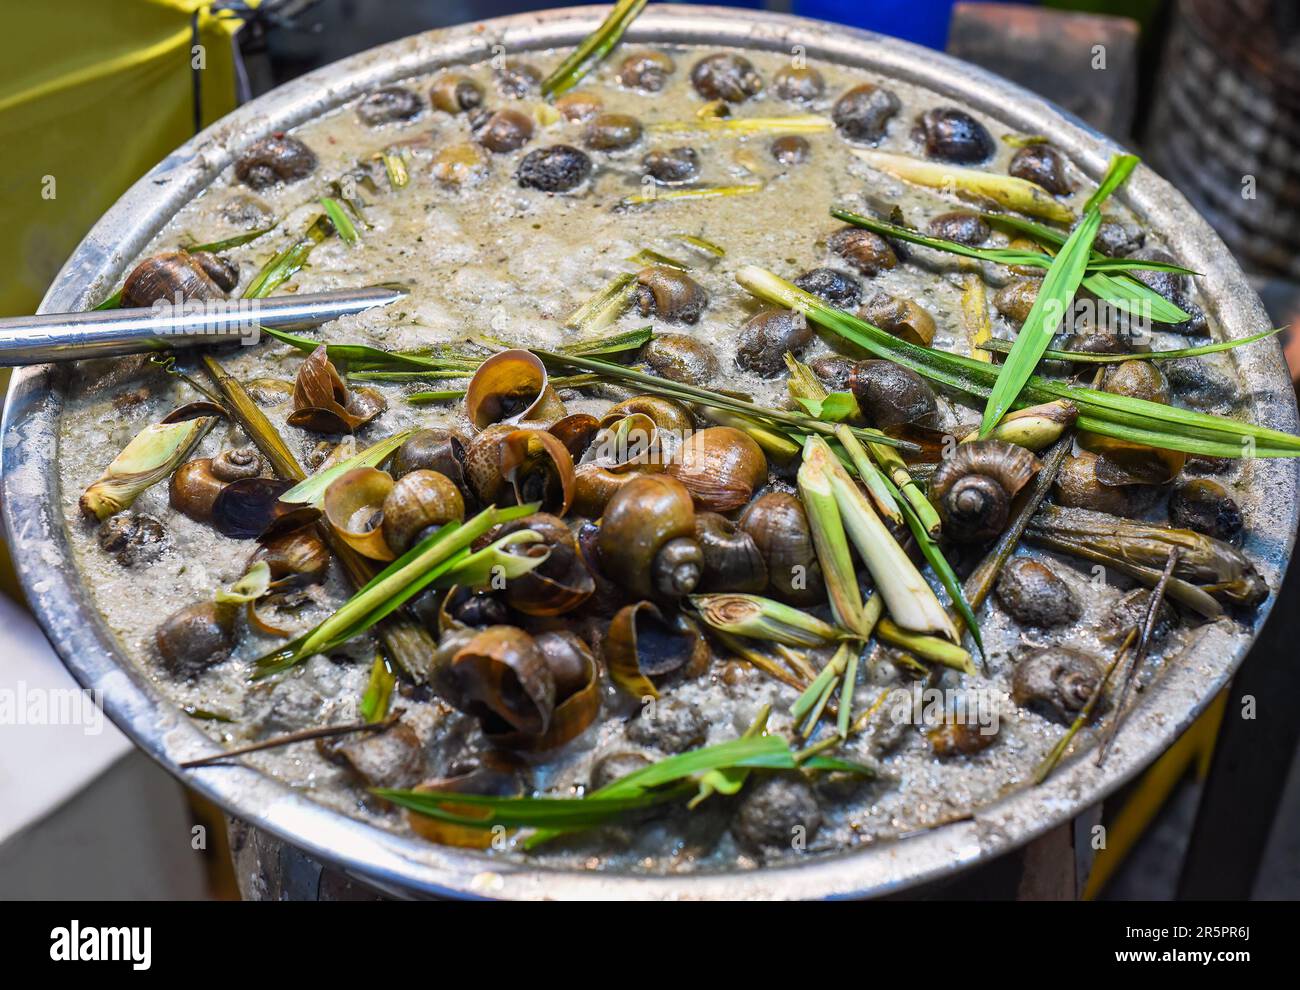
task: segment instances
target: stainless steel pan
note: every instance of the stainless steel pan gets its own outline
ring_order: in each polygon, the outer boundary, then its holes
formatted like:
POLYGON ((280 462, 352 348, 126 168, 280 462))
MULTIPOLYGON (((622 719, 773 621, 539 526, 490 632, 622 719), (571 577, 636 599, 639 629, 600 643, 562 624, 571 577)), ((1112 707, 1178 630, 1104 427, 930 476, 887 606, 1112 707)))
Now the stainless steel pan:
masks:
MULTIPOLYGON (((1102 799, 1156 758, 1224 686, 1248 648, 1272 601, 1257 611, 1254 628, 1207 627, 1126 720, 1111 757, 1100 771, 1087 753, 1068 762, 1042 787, 1019 791, 961 821, 893 842, 761 871, 682 876, 646 877, 550 870, 401 838, 326 809, 249 768, 215 767, 180 773, 178 763, 213 752, 213 743, 132 667, 89 603, 70 555, 60 515, 55 464, 65 372, 46 365, 15 374, 3 420, 3 514, 13 555, 34 611, 68 667, 85 687, 102 689, 108 714, 143 750, 233 814, 327 862, 334 863, 396 894, 521 898, 797 898, 878 895, 941 877, 1014 848, 1102 799)), ((586 7, 515 16, 411 37, 325 67, 251 102, 181 147, 136 184, 99 222, 66 263, 42 302, 41 312, 80 310, 107 293, 129 263, 173 214, 214 179, 244 146, 271 131, 288 129, 377 86, 447 65, 482 60, 499 44, 512 53, 573 45, 597 24, 608 8, 586 7)), ((1099 177, 1116 145, 1035 96, 981 70, 907 43, 806 19, 728 9, 659 5, 636 21, 624 43, 700 43, 785 51, 801 45, 811 57, 860 67, 932 90, 1024 133, 1046 133, 1091 177, 1099 177)), ((1167 238, 1180 260, 1203 273, 1209 308, 1234 337, 1267 327, 1262 306, 1218 237, 1171 186, 1143 167, 1124 188, 1120 198, 1167 238)), ((1246 548, 1275 590, 1289 557, 1297 525, 1297 464, 1257 460, 1246 465, 1244 506, 1251 534, 1246 548)), ((1246 414, 1257 422, 1294 433, 1298 414, 1278 346, 1268 342, 1233 352, 1247 393, 1246 414)))

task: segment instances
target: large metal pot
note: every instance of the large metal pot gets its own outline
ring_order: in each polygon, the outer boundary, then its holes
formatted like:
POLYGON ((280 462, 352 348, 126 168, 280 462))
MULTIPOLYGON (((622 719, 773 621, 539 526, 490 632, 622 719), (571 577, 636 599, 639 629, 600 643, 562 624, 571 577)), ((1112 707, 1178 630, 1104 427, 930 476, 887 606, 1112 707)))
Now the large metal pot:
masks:
MULTIPOLYGON (((1103 770, 1086 754, 1067 763, 1042 787, 1019 790, 967 819, 900 840, 782 867, 739 873, 650 877, 548 870, 399 837, 331 811, 252 769, 230 765, 180 773, 178 763, 214 752, 214 744, 128 662, 83 592, 64 531, 55 469, 65 371, 41 366, 24 370, 14 378, 3 422, 4 517, 15 562, 36 614, 66 664, 84 686, 102 690, 108 715, 150 755, 237 817, 393 893, 518 898, 794 898, 875 895, 932 880, 1015 848, 1102 799, 1158 756, 1221 689, 1243 657, 1271 602, 1256 613, 1253 626, 1208 625, 1128 717, 1103 770)), ((358 55, 294 81, 238 110, 176 151, 136 184, 100 221, 67 262, 44 299, 41 311, 77 310, 103 295, 132 259, 175 212, 208 184, 242 147, 270 131, 290 128, 371 88, 449 64, 483 59, 497 43, 514 52, 573 45, 596 25, 606 8, 587 7, 516 16, 416 36, 358 55)), ((1090 177, 1099 177, 1116 145, 1020 88, 935 52, 845 27, 774 14, 660 5, 641 16, 629 33, 628 42, 704 43, 786 51, 800 45, 813 57, 857 66, 934 90, 1024 133, 1047 133, 1090 177)), ((1235 337, 1267 326, 1261 305, 1221 241, 1173 188, 1147 169, 1139 169, 1120 195, 1151 226, 1165 233, 1182 261, 1205 275, 1209 306, 1235 337)), ((1246 465, 1246 505, 1251 535, 1247 549, 1275 590, 1290 553, 1297 524, 1297 474, 1294 462, 1257 460, 1246 465)), ((1246 388, 1245 416, 1278 429, 1296 431, 1297 410, 1277 345, 1266 343, 1233 352, 1246 388)))

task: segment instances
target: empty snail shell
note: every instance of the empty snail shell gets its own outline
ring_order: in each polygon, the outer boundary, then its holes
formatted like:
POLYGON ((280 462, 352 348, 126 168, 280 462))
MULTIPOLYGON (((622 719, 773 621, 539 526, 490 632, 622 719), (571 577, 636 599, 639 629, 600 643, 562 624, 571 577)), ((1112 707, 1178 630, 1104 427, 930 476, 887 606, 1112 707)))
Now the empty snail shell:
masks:
POLYGON ((515 732, 486 734, 494 745, 533 751, 553 749, 574 739, 592 723, 599 712, 601 701, 599 667, 587 644, 572 631, 557 630, 538 633, 534 642, 542 652, 555 684, 555 705, 548 728, 541 734, 531 735, 515 732))
POLYGON ((755 489, 766 482, 768 470, 766 459, 761 447, 747 434, 733 427, 717 426, 695 432, 687 439, 674 459, 665 469, 667 474, 682 483, 702 508, 723 512, 739 508, 749 502, 755 489))
POLYGON ((365 388, 349 390, 330 361, 326 345, 322 344, 313 351, 300 367, 295 380, 293 399, 294 410, 286 420, 290 425, 321 433, 352 433, 386 410, 386 401, 377 391, 365 388))
POLYGON ((249 567, 259 562, 267 562, 274 585, 278 586, 316 583, 324 578, 331 558, 330 550, 315 526, 303 526, 288 532, 277 534, 262 541, 261 545, 248 560, 249 567))
POLYGON ((503 436, 497 449, 502 479, 511 486, 516 504, 539 503, 544 511, 564 515, 572 504, 575 492, 575 470, 572 456, 559 438, 547 431, 535 429, 519 429, 503 436))
POLYGON ((667 617, 653 602, 641 601, 620 609, 611 622, 604 646, 604 655, 611 678, 618 687, 636 698, 659 698, 659 688, 679 679, 697 676, 708 667, 709 649, 697 626, 679 612, 667 617))
POLYGON ((505 552, 531 556, 546 555, 545 561, 534 569, 509 581, 505 591, 505 599, 512 607, 528 615, 551 616, 567 613, 583 604, 595 591, 595 582, 586 564, 575 535, 563 520, 552 514, 540 512, 506 523, 493 534, 494 539, 522 530, 530 530, 543 538, 537 543, 508 545, 505 552))
POLYGON ((372 559, 385 561, 394 559, 397 555, 387 541, 383 529, 385 503, 394 486, 392 475, 372 467, 360 467, 349 471, 334 480, 325 491, 323 505, 325 517, 333 531, 354 550, 372 559))
POLYGON ((768 585, 767 566, 753 538, 736 523, 717 513, 701 512, 696 515, 696 538, 703 554, 704 570, 698 589, 705 591, 762 592, 768 585))
POLYGON ((602 517, 599 536, 600 563, 602 568, 613 580, 639 597, 676 598, 694 591, 702 575, 703 557, 695 537, 695 514, 691 495, 681 483, 663 474, 640 474, 620 488, 610 500, 602 517))
POLYGON ((174 251, 153 256, 142 261, 128 275, 121 290, 121 306, 126 307, 149 307, 160 301, 166 302, 222 299, 238 282, 238 267, 234 263, 205 252, 174 251))
POLYGON ((155 638, 158 653, 168 670, 179 676, 192 677, 227 658, 237 643, 237 609, 230 605, 208 601, 190 605, 172 614, 156 629, 155 638))
POLYGON ((692 324, 697 322, 708 303, 708 294, 701 286, 686 274, 668 266, 654 265, 641 270, 636 277, 636 303, 641 316, 654 315, 669 322, 692 324))
POLYGON ((1011 502, 1038 471, 1040 464, 1031 451, 996 439, 961 444, 939 465, 930 482, 930 498, 938 510, 946 533, 957 542, 978 542, 992 538, 1002 532, 1009 518, 1011 502))
POLYGON ((450 522, 462 522, 465 514, 464 499, 458 487, 446 476, 431 470, 419 469, 405 474, 393 484, 382 503, 382 536, 389 550, 396 556, 404 553, 436 529, 450 522))
POLYGON ((540 359, 529 351, 514 349, 500 352, 485 360, 472 377, 465 398, 466 415, 476 428, 481 430, 495 423, 515 424, 524 420, 548 421, 564 415, 563 404, 549 384, 548 374, 540 359))
POLYGON ((474 110, 482 104, 484 95, 482 87, 473 79, 465 75, 452 72, 444 72, 436 78, 430 90, 430 98, 434 107, 445 112, 455 114, 474 110))
POLYGON ((738 525, 752 539, 766 566, 770 591, 777 597, 792 604, 809 605, 824 601, 826 597, 824 581, 816 553, 806 513, 800 500, 789 493, 773 491, 764 494, 752 502, 741 515, 738 525))
POLYGON ((293 182, 304 178, 316 169, 317 161, 316 155, 310 148, 297 139, 280 134, 265 138, 248 147, 237 159, 235 165, 235 176, 252 189, 259 190, 280 182, 293 182))
POLYGON ((545 733, 549 727, 556 700, 555 681, 544 654, 531 635, 513 626, 493 626, 470 635, 451 633, 443 639, 449 642, 439 644, 440 652, 450 652, 450 658, 438 668, 439 690, 445 700, 455 708, 479 719, 485 730, 492 732, 518 732, 536 736, 545 733))
POLYGON ((1092 655, 1070 647, 1052 646, 1031 650, 1018 659, 1013 679, 1012 697, 1017 704, 1062 724, 1070 724, 1083 708, 1097 687, 1103 675, 1103 665, 1092 655))

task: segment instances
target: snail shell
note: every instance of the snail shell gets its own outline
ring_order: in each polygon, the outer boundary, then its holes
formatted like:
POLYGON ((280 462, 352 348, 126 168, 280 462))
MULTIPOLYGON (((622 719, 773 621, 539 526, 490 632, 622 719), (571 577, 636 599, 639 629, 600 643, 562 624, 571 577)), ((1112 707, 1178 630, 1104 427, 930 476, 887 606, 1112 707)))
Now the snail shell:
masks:
POLYGON ((703 568, 702 552, 695 540, 695 513, 690 493, 679 481, 661 474, 639 475, 620 488, 610 500, 601 521, 598 544, 602 569, 615 581, 639 597, 676 597, 690 593, 698 584, 703 568))
POLYGON ((234 263, 205 252, 174 251, 152 256, 139 263, 125 279, 121 293, 122 307, 149 307, 158 301, 174 302, 178 297, 181 301, 222 299, 238 282, 238 268, 234 263))
POLYGON ((755 489, 767 481, 768 469, 766 459, 760 446, 746 433, 731 427, 720 426, 707 428, 692 434, 683 445, 676 458, 666 468, 666 473, 682 483, 702 508, 723 512, 739 508, 749 502, 755 489))
POLYGON ((1070 724, 1083 708, 1099 683, 1103 674, 1102 664, 1090 654, 1068 647, 1054 646, 1035 649, 1019 657, 1013 679, 1012 697, 1016 703, 1060 723, 1070 724))
POLYGON ((740 518, 738 526, 750 536, 766 565, 771 593, 794 605, 812 605, 826 600, 824 580, 817 558, 806 513, 800 500, 789 493, 772 491, 752 501, 740 518))
POLYGON ((447 523, 463 521, 465 513, 464 500, 459 489, 449 478, 435 471, 420 469, 406 473, 392 487, 383 501, 381 526, 384 541, 394 554, 400 555, 422 540, 428 533, 447 523))
POLYGON ((1008 522, 1012 500, 1037 472, 1041 465, 1031 452, 1022 447, 995 440, 985 440, 961 444, 940 465, 930 481, 930 498, 938 510, 946 533, 957 542, 981 542, 1000 534, 1008 522))
POLYGON ((620 609, 611 622, 604 646, 605 657, 611 678, 618 687, 636 698, 659 698, 659 688, 678 679, 698 676, 707 668, 710 656, 707 644, 696 625, 679 612, 669 618, 652 602, 642 601, 620 609))

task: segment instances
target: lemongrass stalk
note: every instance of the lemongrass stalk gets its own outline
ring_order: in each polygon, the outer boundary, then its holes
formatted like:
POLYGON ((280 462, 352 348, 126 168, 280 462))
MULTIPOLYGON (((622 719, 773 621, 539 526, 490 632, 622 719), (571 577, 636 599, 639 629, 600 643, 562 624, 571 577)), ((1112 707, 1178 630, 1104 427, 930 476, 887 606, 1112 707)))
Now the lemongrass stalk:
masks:
POLYGON ((934 506, 912 477, 906 463, 895 448, 878 442, 867 442, 867 448, 917 516, 926 533, 933 538, 938 538, 942 529, 942 522, 934 506))
POLYGON ((396 675, 382 655, 378 654, 373 661, 367 685, 359 706, 359 713, 363 721, 368 722, 380 721, 388 715, 393 690, 396 685, 396 675))
POLYGON ((154 423, 144 428, 121 450, 96 481, 86 488, 79 500, 79 507, 85 516, 101 521, 128 509, 145 490, 169 477, 215 424, 218 417, 204 416, 173 423, 154 423))
MULTIPOLYGON (((826 683, 813 708, 809 713, 800 730, 801 737, 806 740, 812 735, 816 728, 835 691, 837 682, 844 671, 840 670, 837 675, 826 683)), ((844 666, 848 665, 846 658, 844 666)))
POLYGON ((835 682, 842 674, 847 663, 847 656, 853 652, 853 646, 846 642, 841 644, 833 655, 806 690, 790 707, 791 720, 796 723, 802 722, 804 718, 825 695, 826 690, 833 687, 835 682))
POLYGON ((923 659, 969 674, 974 674, 978 672, 970 653, 960 646, 941 638, 919 634, 904 629, 887 618, 882 618, 876 625, 876 635, 883 642, 908 650, 923 659))
POLYGON ((383 152, 381 155, 388 180, 392 188, 397 189, 403 188, 409 184, 409 174, 404 155, 400 151, 396 152, 383 152))
MULTIPOLYGON (((1152 361, 1175 360, 1227 351, 1275 336, 1287 327, 1279 327, 1237 339, 1164 351, 1133 352, 1120 354, 1104 354, 1052 349, 1045 350, 1042 357, 1046 360, 1067 361, 1075 363, 1098 364, 1121 363, 1132 361, 1152 361)), ((980 345, 983 352, 1009 353, 1013 342, 991 339, 980 345)))
POLYGON ((992 339, 993 328, 988 309, 987 296, 983 279, 976 273, 968 273, 964 280, 961 302, 962 312, 973 357, 991 363, 992 357, 983 347, 992 339))
POLYGON ((589 35, 574 50, 542 83, 541 90, 543 96, 549 98, 563 93, 574 86, 610 54, 617 45, 627 28, 645 7, 647 0, 618 0, 603 22, 589 35))
POLYGON ((747 644, 742 638, 733 636, 714 630, 714 634, 725 647, 739 657, 770 676, 800 691, 804 690, 809 679, 802 680, 782 668, 770 657, 747 644))
POLYGON ((830 118, 815 114, 798 114, 786 116, 737 118, 698 117, 694 119, 653 122, 646 126, 647 131, 671 134, 705 133, 721 136, 746 136, 756 134, 797 134, 822 132, 832 130, 835 124, 830 118))
POLYGON ((320 203, 326 214, 330 219, 342 240, 350 246, 355 246, 359 241, 359 236, 355 226, 337 201, 330 197, 320 197, 320 203))
POLYGON ((765 188, 761 183, 739 185, 685 188, 668 190, 655 190, 649 193, 631 195, 623 198, 618 205, 623 208, 654 203, 707 198, 728 197, 755 193, 765 188))
POLYGON ((714 258, 720 258, 725 257, 726 253, 725 249, 718 245, 701 237, 682 233, 672 235, 672 236, 695 249, 714 258))
POLYGON ((816 672, 808 661, 806 651, 801 652, 781 644, 773 644, 773 650, 787 665, 795 675, 802 678, 806 681, 810 681, 815 678, 816 672))
POLYGON ((877 515, 866 498, 823 441, 811 436, 805 447, 804 462, 820 467, 827 479, 846 531, 871 573, 877 588, 895 622, 908 630, 925 633, 936 632, 956 641, 956 629, 928 584, 877 515))
POLYGON ((758 595, 737 593, 689 595, 689 602, 708 626, 726 634, 775 642, 791 646, 817 647, 841 638, 844 634, 833 626, 804 611, 758 595))
POLYGON ((874 169, 911 183, 944 190, 952 190, 970 197, 992 201, 1010 209, 1064 224, 1074 221, 1074 213, 1037 184, 1010 176, 942 163, 921 160, 907 156, 865 148, 850 148, 850 152, 874 169))
POLYGON ((896 527, 902 526, 904 521, 901 510, 878 467, 868 456, 866 450, 847 426, 842 424, 836 428, 836 436, 876 506, 884 517, 896 527))
POLYGON ((823 463, 810 459, 808 452, 814 440, 811 436, 805 447, 805 455, 796 477, 799 493, 806 511, 817 557, 823 573, 832 610, 838 624, 866 638, 871 633, 864 622, 862 597, 845 530, 829 478, 823 463))
POLYGON ((858 651, 854 651, 849 654, 844 673, 837 716, 837 730, 841 739, 847 738, 850 722, 853 697, 856 682, 859 659, 858 651))
POLYGON ((654 265, 662 266, 685 272, 691 270, 691 265, 648 248, 644 248, 625 260, 642 267, 654 265))
POLYGON ((587 332, 601 329, 618 319, 630 304, 633 298, 635 277, 632 273, 621 273, 593 296, 571 313, 564 323, 564 327, 581 332, 587 332))
POLYGON ((412 429, 381 440, 355 455, 311 476, 300 482, 280 497, 280 501, 288 503, 310 505, 320 508, 323 502, 325 491, 334 480, 351 470, 362 467, 377 467, 401 446, 412 434, 412 429))

